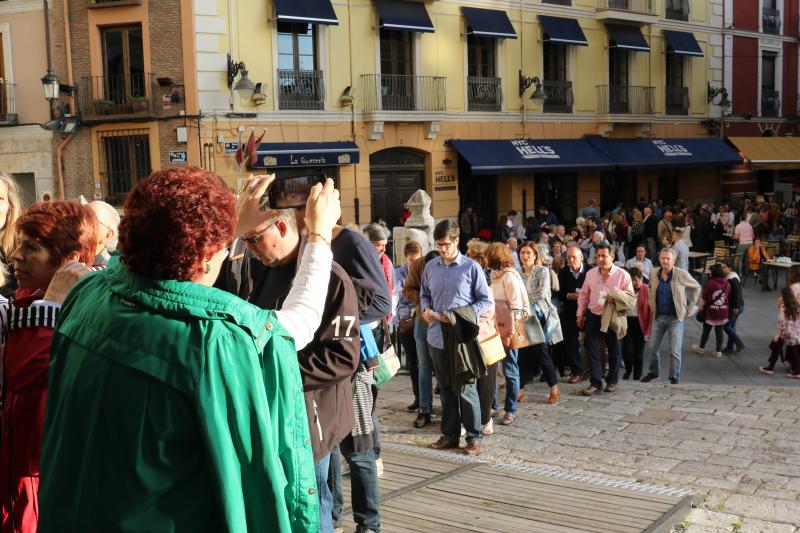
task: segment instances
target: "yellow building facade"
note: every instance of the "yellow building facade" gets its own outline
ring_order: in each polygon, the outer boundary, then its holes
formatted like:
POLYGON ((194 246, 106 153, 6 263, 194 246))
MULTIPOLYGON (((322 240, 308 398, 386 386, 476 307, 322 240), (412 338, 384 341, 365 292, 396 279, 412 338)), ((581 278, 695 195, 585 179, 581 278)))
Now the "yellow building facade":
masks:
POLYGON ((200 163, 234 184, 247 173, 235 163, 235 144, 264 131, 266 171, 288 154, 295 162, 305 153, 309 162, 324 162, 337 177, 343 196, 343 221, 365 223, 381 216, 392 224, 409 192, 421 186, 432 196, 434 217, 455 217, 467 203, 475 206, 490 226, 496 213, 513 209, 529 212, 545 202, 570 218, 578 207, 594 197, 604 205, 663 195, 689 200, 714 198, 719 192, 719 171, 713 164, 674 171, 665 165, 575 169, 519 168, 505 160, 492 175, 478 171, 449 142, 453 140, 578 140, 593 136, 609 139, 690 139, 710 137, 704 122, 719 115, 719 108, 708 103, 708 87, 722 81, 721 26, 722 0, 577 0, 463 3, 454 1, 342 0, 196 0, 194 23, 198 90, 200 163), (314 149, 336 154, 336 146, 317 143, 354 143, 359 155, 332 161, 314 157, 314 149), (680 49, 688 34, 690 49, 680 49))

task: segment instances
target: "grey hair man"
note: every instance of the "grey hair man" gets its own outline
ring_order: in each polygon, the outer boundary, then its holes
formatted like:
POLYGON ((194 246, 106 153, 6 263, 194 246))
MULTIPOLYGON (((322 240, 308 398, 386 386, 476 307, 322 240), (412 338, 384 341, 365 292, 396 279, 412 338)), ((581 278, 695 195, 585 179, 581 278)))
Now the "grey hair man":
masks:
POLYGON ((118 229, 120 221, 120 216, 116 209, 106 202, 100 201, 93 201, 87 204, 94 212, 97 218, 99 225, 98 230, 98 238, 94 265, 99 266, 106 265, 108 262, 112 253, 116 251, 118 240, 118 229))
POLYGON ((660 268, 655 268, 651 271, 649 289, 649 304, 653 318, 651 334, 645 351, 649 352, 650 364, 649 373, 640 381, 649 383, 660 376, 660 345, 663 338, 667 336, 667 348, 671 354, 670 365, 670 383, 675 384, 679 383, 681 366, 681 349, 683 340, 684 318, 693 315, 696 311, 696 304, 701 294, 701 285, 685 270, 674 266, 675 253, 672 248, 666 247, 659 253, 660 268))

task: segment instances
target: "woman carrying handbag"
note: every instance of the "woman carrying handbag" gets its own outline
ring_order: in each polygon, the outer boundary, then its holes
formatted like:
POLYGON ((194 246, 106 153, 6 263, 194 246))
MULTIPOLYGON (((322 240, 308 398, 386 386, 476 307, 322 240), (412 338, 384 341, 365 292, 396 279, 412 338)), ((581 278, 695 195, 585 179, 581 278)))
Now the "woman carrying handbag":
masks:
POLYGON ((558 376, 550 352, 550 345, 555 345, 563 340, 560 320, 556 309, 552 302, 550 269, 542 264, 542 259, 537 246, 532 243, 526 242, 519 249, 520 262, 522 266, 521 273, 527 298, 530 302, 531 320, 538 320, 544 333, 544 342, 533 344, 530 349, 534 364, 539 366, 550 389, 548 403, 555 404, 561 396, 558 386, 558 376))
POLYGON ((488 248, 485 254, 487 265, 491 270, 490 285, 495 301, 495 306, 498 329, 506 349, 507 355, 501 362, 506 382, 504 407, 505 413, 500 424, 509 425, 515 421, 517 409, 517 398, 520 382, 518 359, 518 348, 527 345, 527 339, 524 332, 524 321, 528 318, 530 306, 524 286, 518 272, 514 268, 514 259, 510 250, 503 243, 493 243, 488 248))

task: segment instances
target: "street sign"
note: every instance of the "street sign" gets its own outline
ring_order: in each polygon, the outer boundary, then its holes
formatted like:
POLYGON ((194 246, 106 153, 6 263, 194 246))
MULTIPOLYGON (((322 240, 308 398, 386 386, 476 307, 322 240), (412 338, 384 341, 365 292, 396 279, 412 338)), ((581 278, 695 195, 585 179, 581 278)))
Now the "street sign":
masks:
POLYGON ((169 151, 169 163, 186 163, 188 159, 187 155, 187 151, 169 151))
POLYGON ((230 153, 234 153, 238 150, 239 146, 239 142, 225 142, 224 145, 224 153, 228 154, 230 153))

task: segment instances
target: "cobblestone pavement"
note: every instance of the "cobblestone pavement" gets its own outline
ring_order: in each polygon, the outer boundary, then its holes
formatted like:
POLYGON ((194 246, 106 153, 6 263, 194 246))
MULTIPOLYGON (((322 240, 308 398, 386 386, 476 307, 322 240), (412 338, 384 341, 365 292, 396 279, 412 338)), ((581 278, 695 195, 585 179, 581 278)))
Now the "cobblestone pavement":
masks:
MULTIPOLYGON (((483 460, 562 468, 574 473, 593 474, 694 489, 706 498, 675 531, 706 533, 729 531, 750 532, 800 533, 800 380, 789 380, 781 368, 772 377, 760 375, 755 366, 766 363, 766 345, 774 330, 776 292, 762 293, 747 289, 746 319, 739 328, 748 349, 741 354, 717 360, 690 353, 690 345, 699 338, 699 323, 687 324, 683 353, 685 362, 681 385, 622 381, 616 392, 589 398, 579 395, 580 385, 561 384, 562 400, 555 406, 546 405, 546 386, 538 382, 523 389, 526 397, 512 426, 501 426, 496 418, 495 434, 484 439, 483 460)), ((415 415, 404 411, 412 399, 408 375, 399 375, 381 390, 378 409, 385 441, 422 445, 435 441, 439 434, 437 422, 419 431, 411 426, 415 415)))

